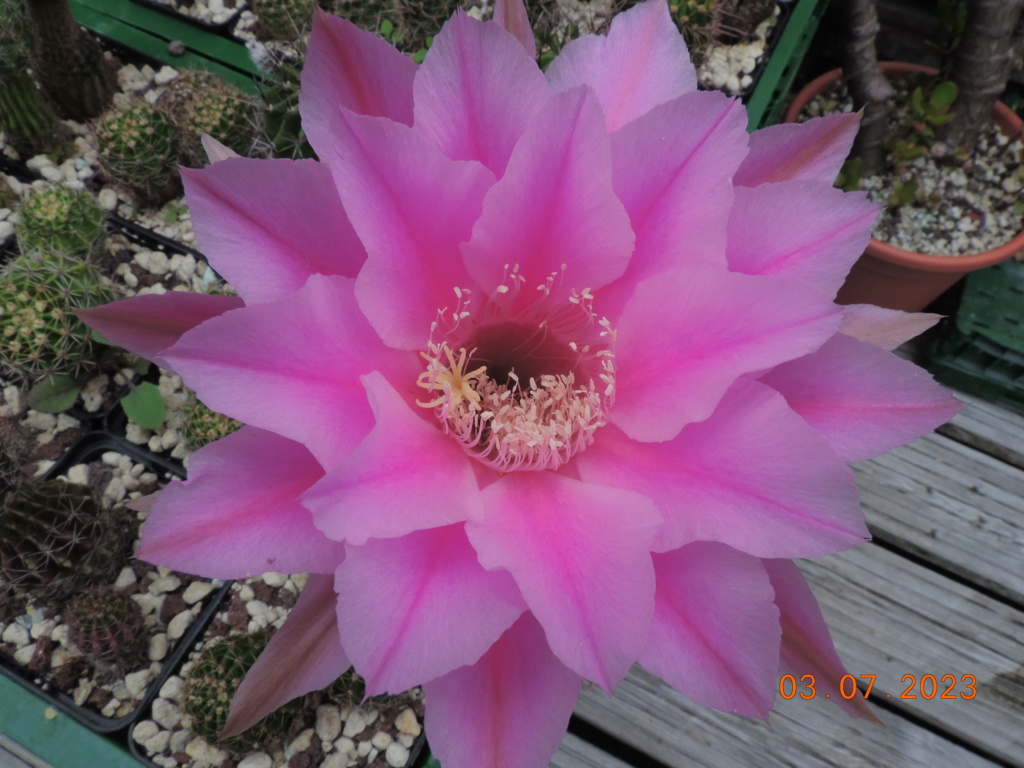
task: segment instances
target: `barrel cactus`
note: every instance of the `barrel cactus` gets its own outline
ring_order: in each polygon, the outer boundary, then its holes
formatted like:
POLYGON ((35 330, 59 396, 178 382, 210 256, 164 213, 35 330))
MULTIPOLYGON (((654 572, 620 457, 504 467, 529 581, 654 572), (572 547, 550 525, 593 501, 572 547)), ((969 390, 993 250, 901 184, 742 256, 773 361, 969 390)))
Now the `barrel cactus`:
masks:
POLYGON ((101 164, 105 174, 111 182, 128 191, 140 207, 159 207, 178 194, 182 188, 177 169, 182 139, 180 130, 172 118, 146 101, 138 99, 119 109, 108 111, 96 126, 96 136, 101 164))
POLYGON ((241 423, 225 415, 210 409, 195 397, 194 393, 190 391, 189 396, 183 407, 184 423, 182 429, 184 439, 191 450, 197 450, 207 444, 227 436, 241 427, 241 423))
POLYGON ((0 580, 23 592, 37 592, 49 595, 68 595, 87 587, 109 581, 116 577, 131 544, 132 532, 101 507, 89 487, 56 480, 17 484, 6 492, 0 515, 0 580))
POLYGON ((259 28, 266 38, 289 41, 300 40, 310 29, 314 10, 317 4, 314 0, 253 0, 253 11, 259 22, 259 28))
MULTIPOLYGON (((220 741, 219 736, 225 725, 233 696, 246 673, 266 646, 269 637, 267 632, 231 635, 205 647, 186 678, 184 710, 191 722, 191 731, 211 741, 220 741)), ((259 745, 284 737, 299 710, 300 700, 296 700, 275 711, 247 731, 225 742, 234 745, 259 745)))
POLYGON ((80 651, 92 658, 122 669, 129 669, 143 659, 148 646, 148 637, 141 608, 137 602, 128 595, 108 587, 84 591, 71 600, 64 613, 64 618, 69 630, 69 638, 80 651))
POLYGON ((182 163, 195 167, 204 164, 205 156, 200 137, 205 132, 240 155, 249 155, 255 136, 255 101, 241 91, 210 72, 203 70, 189 70, 181 73, 170 84, 158 104, 175 122, 182 131, 182 163))
POLYGON ((44 253, 18 257, 0 272, 0 374, 12 374, 26 380, 33 380, 52 375, 77 375, 93 364, 103 349, 72 310, 93 307, 110 301, 113 297, 90 265, 59 253, 44 253))
POLYGON ((60 185, 50 185, 44 189, 28 195, 19 206, 19 220, 17 226, 17 235, 22 253, 38 252, 88 256, 99 246, 105 234, 104 224, 105 213, 90 193, 84 190, 74 190, 60 185))

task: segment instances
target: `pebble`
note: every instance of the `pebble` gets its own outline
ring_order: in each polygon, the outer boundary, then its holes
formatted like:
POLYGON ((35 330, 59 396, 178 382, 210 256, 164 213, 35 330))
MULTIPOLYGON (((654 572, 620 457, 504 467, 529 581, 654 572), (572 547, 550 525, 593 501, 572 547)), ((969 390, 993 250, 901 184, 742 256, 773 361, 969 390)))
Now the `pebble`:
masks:
POLYGON ((17 663, 24 666, 28 665, 34 655, 35 649, 35 645, 27 645, 16 650, 14 654, 14 658, 17 663))
MULTIPOLYGON (((347 754, 339 752, 334 752, 326 757, 320 765, 320 768, 346 768, 350 759, 347 754)), ((237 768, 244 768, 241 764, 237 768)))
POLYGON ((271 756, 262 752, 258 752, 249 755, 243 759, 238 763, 237 768, 271 768, 273 762, 271 756))
POLYGON ((106 187, 101 189, 97 196, 98 201, 101 208, 106 211, 114 211, 117 206, 118 200, 116 192, 113 189, 106 187))
POLYGON ((143 746, 150 754, 158 754, 163 752, 167 749, 172 734, 168 731, 161 731, 154 736, 144 742, 143 746))
POLYGON ((163 698, 158 698, 153 701, 152 708, 152 719, 164 728, 170 730, 177 726, 181 719, 181 710, 172 702, 163 698))
POLYGON ((314 728, 308 728, 303 731, 285 747, 285 755, 289 757, 307 750, 311 747, 314 728))
POLYGON ((337 706, 329 705, 322 705, 317 708, 316 715, 316 723, 315 732, 323 742, 332 742, 340 735, 342 726, 340 711, 337 706))
POLYGON ((15 231, 13 224, 9 221, 3 220, 5 221, 0 221, 0 244, 14 235, 15 231))
POLYGON ((211 745, 204 738, 198 737, 188 743, 185 749, 186 754, 196 760, 204 760, 212 765, 219 766, 228 757, 225 751, 211 745))
POLYGON ((175 675, 168 678, 159 691, 159 696, 166 699, 177 700, 181 698, 184 689, 183 680, 180 676, 175 675))
POLYGON ((288 575, 275 572, 270 572, 263 574, 262 579, 268 586, 275 587, 282 587, 288 579, 288 575))
POLYGON ((66 624, 61 624, 52 631, 50 635, 52 641, 65 647, 69 645, 68 635, 70 630, 66 624))
POLYGON ((2 639, 4 643, 11 643, 17 646, 26 645, 29 641, 29 630, 17 623, 13 623, 8 625, 3 632, 2 639))
POLYGON ((173 575, 169 575, 154 579, 149 585, 147 591, 152 594, 160 594, 172 592, 181 586, 181 579, 173 575))
POLYGON ((191 605, 203 600, 214 588, 212 583, 201 581, 194 581, 186 588, 183 594, 183 598, 186 604, 191 605))
POLYGON ((374 747, 379 750, 385 750, 390 746, 393 741, 392 737, 387 732, 381 731, 375 734, 371 741, 374 747))
POLYGON ((361 733, 367 727, 367 723, 362 713, 358 710, 354 710, 346 720, 342 734, 347 737, 353 737, 361 733))
POLYGON ((87 485, 89 476, 88 465, 82 464, 78 464, 70 468, 67 473, 68 482, 75 484, 87 485))
POLYGON ((160 661, 164 659, 168 651, 168 639, 166 633, 159 633, 152 636, 149 642, 147 654, 148 659, 152 661, 160 661))
POLYGON ((157 723, 152 720, 143 720, 136 725, 132 732, 132 737, 136 742, 141 744, 150 739, 160 732, 160 728, 157 723))
POLYGON ((167 632, 167 636, 169 640, 177 640, 182 636, 192 621, 193 617, 191 611, 187 610, 178 614, 168 623, 167 632))
POLYGON ((368 756, 370 752, 373 748, 373 745, 368 741, 364 741, 357 744, 357 753, 360 757, 364 757, 368 756))
POLYGON ((38 639, 43 636, 50 636, 56 626, 56 622, 52 619, 47 619, 34 623, 31 628, 30 633, 33 639, 38 639))
POLYGON ((166 85, 178 76, 178 71, 169 66, 164 66, 155 73, 153 80, 158 85, 166 85))
POLYGON ((408 763, 409 755, 409 751, 406 747, 394 741, 387 749, 385 753, 385 758, 388 764, 394 768, 402 768, 408 763))
POLYGON ((147 687, 155 677, 155 673, 153 669, 146 669, 136 672, 130 673, 125 676, 124 683, 128 691, 133 697, 138 699, 144 696, 147 687))
POLYGON ((401 733, 408 734, 415 737, 420 735, 422 728, 413 709, 408 708, 401 711, 395 719, 395 726, 401 733))
POLYGON ((94 689, 94 684, 89 681, 82 681, 75 690, 72 696, 75 705, 82 706, 94 689))

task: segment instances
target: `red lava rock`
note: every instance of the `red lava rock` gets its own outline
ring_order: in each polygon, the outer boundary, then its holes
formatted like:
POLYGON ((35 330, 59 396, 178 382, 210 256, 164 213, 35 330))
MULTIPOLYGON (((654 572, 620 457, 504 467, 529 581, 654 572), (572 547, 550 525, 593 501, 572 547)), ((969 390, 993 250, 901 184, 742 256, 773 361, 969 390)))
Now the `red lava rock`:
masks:
POLYGON ((176 593, 172 593, 166 595, 161 606, 160 617, 161 621, 165 624, 169 623, 174 617, 183 611, 188 609, 188 606, 181 595, 176 593))
POLYGON ((26 668, 36 673, 42 673, 50 668, 53 645, 51 638, 45 635, 38 638, 33 655, 26 668))

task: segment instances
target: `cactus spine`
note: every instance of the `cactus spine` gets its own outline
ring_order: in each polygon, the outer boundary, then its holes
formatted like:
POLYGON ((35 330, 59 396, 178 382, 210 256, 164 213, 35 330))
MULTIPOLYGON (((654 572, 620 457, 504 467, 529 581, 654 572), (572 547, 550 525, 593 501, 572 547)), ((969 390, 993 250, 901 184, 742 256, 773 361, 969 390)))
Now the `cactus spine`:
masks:
POLYGON ((182 408, 184 419, 182 430, 183 436, 189 448, 194 451, 210 443, 227 436, 241 427, 241 423, 225 415, 210 409, 195 397, 194 393, 189 390, 189 396, 182 408))
POLYGON ((24 379, 33 380, 52 375, 76 375, 87 369, 101 352, 101 345, 94 341, 88 328, 82 324, 74 314, 73 309, 93 307, 111 300, 111 294, 101 283, 91 266, 58 253, 23 256, 14 260, 0 275, 0 372, 11 373, 24 379))
POLYGON ((79 650, 92 658, 122 669, 127 669, 135 665, 143 658, 148 646, 148 637, 142 612, 138 604, 128 595, 111 588, 100 588, 87 591, 73 598, 63 615, 69 629, 69 638, 79 650))

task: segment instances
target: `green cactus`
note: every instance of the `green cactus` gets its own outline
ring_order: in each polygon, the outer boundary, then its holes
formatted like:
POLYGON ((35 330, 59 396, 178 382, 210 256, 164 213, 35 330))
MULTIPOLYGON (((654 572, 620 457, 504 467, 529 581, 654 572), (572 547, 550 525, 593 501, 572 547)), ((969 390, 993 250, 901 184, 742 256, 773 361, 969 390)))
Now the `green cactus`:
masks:
POLYGON ((182 429, 182 435, 191 450, 197 450, 207 444, 225 437, 240 428, 242 424, 234 419, 210 409, 195 397, 194 393, 189 390, 189 397, 182 408, 185 419, 182 429))
POLYGON ((86 591, 72 599, 64 613, 64 618, 69 630, 69 639, 87 656, 122 669, 128 669, 136 665, 143 659, 148 646, 148 637, 141 608, 137 602, 128 595, 108 587, 86 591))
POLYGON ((314 9, 317 4, 314 0, 253 0, 253 11, 259 22, 260 31, 265 38, 288 41, 296 41, 304 37, 310 30, 314 9))
POLYGON ((102 508, 88 487, 57 480, 17 484, 7 491, 0 513, 0 579, 22 592, 40 592, 47 595, 66 595, 96 584, 111 581, 117 574, 130 547, 133 533, 102 508))
POLYGON ((298 159, 316 157, 302 129, 298 106, 301 66, 283 62, 277 68, 278 82, 268 86, 261 86, 261 96, 266 105, 263 114, 261 129, 262 136, 272 149, 272 155, 279 158, 298 159))
POLYGON ((204 70, 189 70, 181 73, 170 84, 158 104, 175 122, 183 132, 182 160, 185 165, 196 166, 205 164, 206 155, 201 142, 201 135, 205 132, 242 156, 250 154, 255 136, 255 103, 250 97, 215 75, 204 70))
POLYGON ((99 247, 105 234, 104 224, 105 213, 90 193, 83 190, 74 190, 64 186, 52 185, 29 195, 22 201, 18 211, 19 215, 17 234, 22 253, 27 254, 37 252, 89 256, 99 247))
POLYGON ((58 157, 67 154, 70 134, 66 126, 59 122, 56 115, 37 87, 30 74, 31 35, 29 26, 26 0, 0 0, 0 127, 6 134, 9 142, 18 154, 25 158, 40 154, 52 154, 58 157))
POLYGON ((100 160, 105 174, 111 182, 129 191, 140 206, 158 208, 181 192, 181 184, 177 168, 182 139, 180 130, 170 116, 139 98, 123 108, 108 111, 95 127, 100 160))
POLYGON ((75 317, 73 309, 90 308, 110 301, 113 295, 103 286, 91 266, 58 253, 25 255, 12 261, 0 275, 0 373, 12 374, 29 381, 56 375, 78 375, 94 363, 102 351, 102 346, 94 340, 89 329, 75 317))
POLYGON ((191 731, 209 740, 241 747, 262 745, 284 736, 300 709, 302 699, 297 699, 280 708, 240 735, 226 740, 219 738, 226 722, 232 698, 245 675, 265 648, 269 638, 268 633, 261 633, 231 635, 205 647, 185 680, 184 710, 191 720, 191 731))

